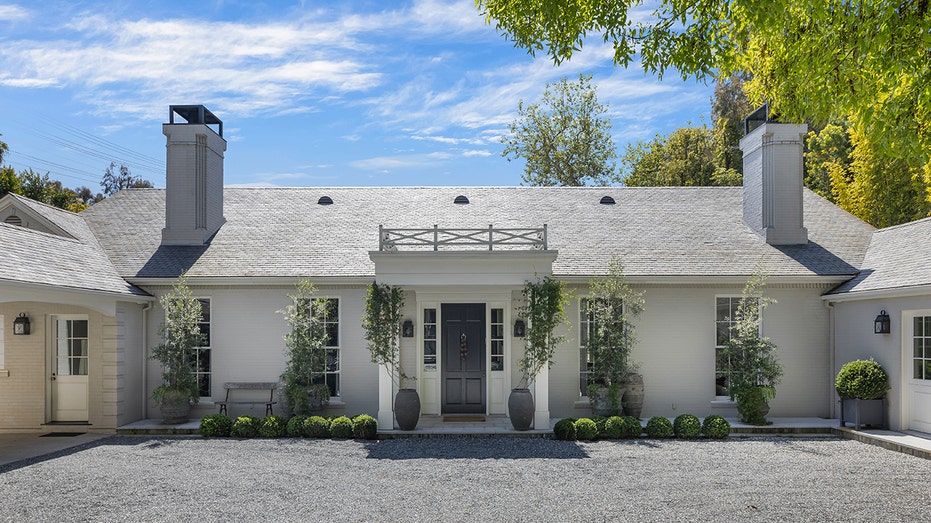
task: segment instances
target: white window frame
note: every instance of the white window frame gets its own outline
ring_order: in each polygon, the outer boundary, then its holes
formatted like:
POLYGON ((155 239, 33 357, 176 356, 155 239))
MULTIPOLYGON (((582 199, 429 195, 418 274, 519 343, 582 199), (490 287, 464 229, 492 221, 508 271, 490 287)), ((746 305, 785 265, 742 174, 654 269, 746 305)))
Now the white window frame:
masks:
POLYGON ((581 399, 586 399, 588 395, 583 393, 582 386, 586 387, 586 393, 589 378, 591 373, 591 363, 586 346, 591 327, 591 318, 588 305, 590 298, 586 296, 579 298, 578 303, 579 336, 578 339, 578 356, 577 360, 578 364, 579 372, 578 392, 581 399), (583 356, 584 356, 587 368, 583 369, 583 356))
POLYGON ((336 300, 336 322, 330 321, 328 315, 324 319, 324 328, 326 333, 327 325, 335 323, 336 329, 337 343, 334 345, 326 345, 324 349, 328 354, 332 352, 336 352, 336 371, 325 370, 324 382, 329 384, 329 376, 335 376, 335 382, 334 391, 331 391, 331 398, 341 398, 342 376, 341 377, 342 362, 342 356, 341 346, 343 337, 342 326, 342 300, 340 296, 325 295, 314 297, 313 300, 336 300))
MULTIPOLYGON (((739 301, 743 298, 742 294, 722 294, 715 295, 715 299, 713 311, 714 325, 713 333, 714 339, 714 351, 713 355, 714 363, 714 378, 713 382, 715 387, 714 399, 717 401, 730 401, 730 394, 719 395, 717 389, 717 383, 719 372, 717 365, 718 355, 718 351, 723 349, 723 345, 718 345, 717 331, 719 320, 717 315, 718 303, 718 299, 728 299, 732 300, 736 299, 737 306, 739 306, 739 301)), ((762 337, 763 333, 763 311, 761 307, 760 312, 760 318, 758 335, 762 337)), ((732 316, 729 316, 727 321, 730 327, 734 323, 733 316, 736 307, 730 310, 732 316)), ((761 296, 756 296, 758 300, 762 298, 761 296)), ((735 302, 731 301, 732 307, 735 302)))
POLYGON ((200 396, 205 399, 212 398, 213 382, 213 376, 214 356, 212 348, 212 341, 214 337, 212 332, 213 324, 213 308, 212 297, 194 296, 201 304, 202 309, 201 314, 201 320, 198 321, 198 326, 206 324, 207 328, 208 344, 192 348, 199 355, 207 350, 209 358, 209 369, 205 372, 201 372, 197 365, 195 365, 194 374, 198 384, 198 389, 200 389, 200 376, 207 376, 208 383, 206 396, 200 396), (208 311, 208 320, 203 322, 203 310, 204 302, 207 302, 208 311))

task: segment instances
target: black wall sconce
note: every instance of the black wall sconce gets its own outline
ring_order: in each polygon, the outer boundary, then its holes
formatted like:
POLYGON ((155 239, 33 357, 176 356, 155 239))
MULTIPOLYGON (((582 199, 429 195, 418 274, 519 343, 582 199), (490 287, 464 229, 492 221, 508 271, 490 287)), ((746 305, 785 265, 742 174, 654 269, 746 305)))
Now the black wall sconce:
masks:
POLYGON ((402 325, 402 337, 410 338, 414 336, 414 326, 412 320, 405 320, 402 325))
POLYGON ((525 337, 526 329, 525 322, 522 320, 516 320, 514 324, 514 337, 518 337, 521 338, 525 337))
POLYGON ((30 335, 30 321, 25 313, 20 313, 18 317, 14 320, 13 325, 13 335, 30 335))
POLYGON ((881 310, 880 314, 875 318, 874 323, 874 334, 887 334, 891 332, 891 322, 890 317, 885 310, 881 310))

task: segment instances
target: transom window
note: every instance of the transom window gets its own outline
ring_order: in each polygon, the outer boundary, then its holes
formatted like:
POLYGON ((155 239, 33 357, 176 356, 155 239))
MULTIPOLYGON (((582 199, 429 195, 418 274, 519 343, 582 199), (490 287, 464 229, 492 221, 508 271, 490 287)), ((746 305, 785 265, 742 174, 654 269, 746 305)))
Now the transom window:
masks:
POLYGON ((913 379, 924 380, 931 380, 931 316, 919 316, 913 318, 913 379))

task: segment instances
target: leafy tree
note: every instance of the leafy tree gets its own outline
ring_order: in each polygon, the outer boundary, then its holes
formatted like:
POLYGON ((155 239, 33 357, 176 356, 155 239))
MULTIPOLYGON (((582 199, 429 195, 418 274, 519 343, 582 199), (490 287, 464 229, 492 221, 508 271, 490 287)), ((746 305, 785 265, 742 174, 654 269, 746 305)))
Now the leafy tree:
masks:
POLYGON ((284 338, 288 360, 282 378, 285 383, 285 394, 288 400, 288 404, 293 414, 306 415, 318 410, 327 403, 330 397, 330 392, 325 382, 327 332, 325 331, 324 318, 327 308, 326 299, 315 298, 317 291, 311 280, 303 279, 297 284, 296 292, 289 295, 290 302, 284 310, 279 311, 284 317, 289 329, 284 338))
POLYGON ((106 196, 111 196, 123 189, 130 188, 150 188, 154 185, 149 181, 132 175, 129 168, 125 164, 120 164, 118 168, 115 162, 111 162, 105 172, 100 184, 103 189, 106 196))
MULTIPOLYGON (((735 74, 716 82, 712 103, 711 112, 713 123, 713 153, 716 169, 729 170, 738 173, 742 173, 742 162, 743 154, 739 147, 739 141, 744 135, 743 120, 752 112, 753 108, 746 96, 743 85, 748 78, 742 74, 735 74)), ((729 183, 718 183, 715 185, 739 185, 739 180, 737 184, 729 183)))
MULTIPOLYGON (((8 145, 0 139, 0 164, 2 164, 4 156, 8 151, 8 145)), ((0 134, 1 137, 3 135, 1 134, 0 134)))
POLYGON ((833 187, 832 180, 832 171, 843 177, 843 185, 846 186, 851 180, 847 178, 851 161, 852 146, 846 122, 828 123, 821 131, 810 131, 806 139, 805 166, 805 186, 825 198, 835 203, 838 201, 837 192, 833 187))
POLYGON ((0 168, 0 197, 4 196, 8 193, 21 194, 22 190, 20 178, 12 167, 4 166, 0 168))
POLYGON ((641 142, 634 146, 628 145, 622 160, 627 176, 623 179, 626 186, 703 186, 712 185, 715 170, 713 164, 713 135, 705 125, 700 127, 686 127, 678 129, 667 137, 658 135, 650 142, 641 142))
POLYGON ((163 366, 163 384, 153 389, 153 399, 159 404, 172 395, 177 395, 196 403, 200 397, 190 354, 191 349, 203 344, 203 336, 199 325, 202 313, 200 301, 194 297, 187 283, 187 276, 182 274, 172 287, 171 291, 161 296, 159 301, 165 315, 164 323, 160 326, 160 337, 164 341, 152 349, 151 358, 160 362, 163 366))
POLYGON ((565 77, 556 83, 547 85, 540 103, 525 105, 523 101, 519 102, 517 119, 510 124, 510 135, 501 139, 505 147, 501 154, 509 160, 521 158, 526 162, 523 182, 531 185, 546 186, 564 186, 603 185, 618 181, 616 169, 616 148, 610 134, 611 124, 606 115, 608 109, 597 101, 596 85, 591 84, 592 75, 580 75, 577 82, 571 82, 565 77))

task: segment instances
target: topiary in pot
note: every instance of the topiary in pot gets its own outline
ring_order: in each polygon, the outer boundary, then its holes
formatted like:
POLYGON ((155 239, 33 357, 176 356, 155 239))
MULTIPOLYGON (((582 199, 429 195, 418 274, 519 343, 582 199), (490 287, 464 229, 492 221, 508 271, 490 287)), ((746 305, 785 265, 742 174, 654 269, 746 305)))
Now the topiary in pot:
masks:
POLYGON ((339 439, 349 439, 353 437, 353 424, 351 419, 345 416, 341 416, 332 420, 330 424, 330 431, 331 437, 339 439))
POLYGON ((606 419, 605 425, 604 436, 613 439, 617 439, 622 437, 623 429, 623 419, 619 416, 612 416, 606 419))
POLYGON ((327 419, 321 416, 310 416, 303 421, 303 435, 312 438, 316 438, 321 439, 331 437, 330 428, 330 420, 327 419))
POLYGON ((325 382, 327 361, 327 344, 329 336, 325 327, 325 319, 336 311, 330 311, 331 303, 327 299, 316 298, 317 290, 311 281, 305 279, 298 282, 295 293, 288 295, 290 302, 285 309, 277 312, 283 315, 289 329, 284 337, 287 359, 285 371, 280 377, 285 384, 284 392, 290 413, 301 415, 308 415, 322 412, 330 400, 330 390, 325 382))
POLYGON ((264 438, 277 438, 285 436, 287 432, 287 424, 284 418, 276 415, 272 415, 262 419, 259 429, 259 435, 264 438))
POLYGON ((585 418, 581 418, 575 422, 576 435, 579 440, 594 440, 598 434, 597 425, 591 419, 585 418))
POLYGON ((286 426, 286 432, 289 437, 300 437, 304 436, 304 423, 308 416, 302 415, 297 415, 290 418, 286 426))
POLYGON ((701 424, 699 420, 696 416, 689 414, 683 414, 677 417, 676 417, 673 423, 673 430, 677 438, 688 439, 698 438, 701 434, 701 424))
POLYGON ((728 437, 730 433, 730 425, 725 418, 719 415, 710 415, 703 420, 701 431, 705 436, 714 439, 724 439, 728 437))
POLYGON ((576 420, 572 418, 565 418, 557 422, 554 426, 554 436, 559 440, 567 440, 572 441, 576 440, 577 435, 576 434, 575 422, 576 420))
POLYGON ((231 434, 233 437, 246 438, 252 438, 258 435, 261 419, 255 416, 245 415, 237 417, 232 426, 231 434))
POLYGON ((674 430, 673 425, 667 417, 655 416, 648 420, 645 429, 647 436, 651 438, 668 438, 674 436, 674 430))
POLYGON ((356 439, 360 439, 373 440, 377 438, 377 421, 372 416, 365 414, 361 414, 353 419, 353 431, 356 439))
POLYGON ((888 376, 879 363, 870 358, 869 360, 857 360, 849 362, 843 365, 836 378, 835 386, 838 394, 841 398, 852 398, 869 400, 882 398, 890 388, 888 376))
POLYGON ((638 419, 632 416, 624 416, 620 418, 621 420, 621 436, 619 437, 630 439, 639 437, 643 431, 643 428, 638 419))
POLYGON ((232 419, 225 415, 221 414, 212 414, 203 417, 200 424, 200 434, 204 437, 226 437, 230 435, 233 423, 232 419))

